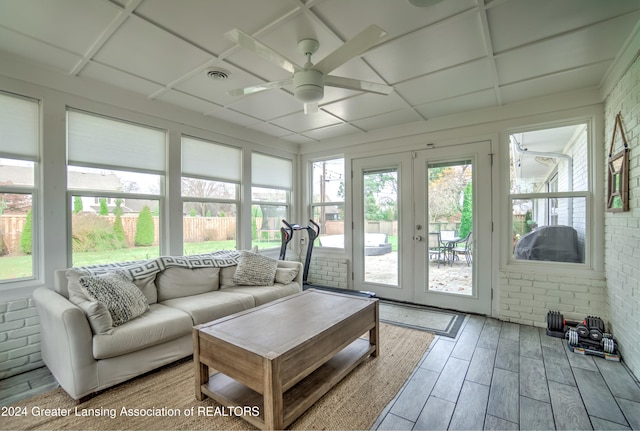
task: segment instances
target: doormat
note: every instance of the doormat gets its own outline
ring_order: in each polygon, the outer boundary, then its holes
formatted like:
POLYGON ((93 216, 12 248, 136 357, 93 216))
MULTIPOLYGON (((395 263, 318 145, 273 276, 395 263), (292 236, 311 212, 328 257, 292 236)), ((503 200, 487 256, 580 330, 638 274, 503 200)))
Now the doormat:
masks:
POLYGON ((431 332, 446 337, 455 338, 467 314, 424 306, 398 303, 384 300, 381 300, 379 305, 380 309, 380 321, 388 323, 431 332))

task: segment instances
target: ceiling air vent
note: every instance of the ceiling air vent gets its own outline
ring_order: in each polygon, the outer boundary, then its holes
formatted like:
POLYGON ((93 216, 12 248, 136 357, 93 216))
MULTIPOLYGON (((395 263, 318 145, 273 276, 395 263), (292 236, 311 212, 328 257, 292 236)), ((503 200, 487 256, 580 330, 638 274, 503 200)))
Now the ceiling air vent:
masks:
POLYGON ((223 69, 211 69, 207 70, 207 75, 210 79, 217 80, 225 80, 229 78, 230 74, 229 72, 223 69))

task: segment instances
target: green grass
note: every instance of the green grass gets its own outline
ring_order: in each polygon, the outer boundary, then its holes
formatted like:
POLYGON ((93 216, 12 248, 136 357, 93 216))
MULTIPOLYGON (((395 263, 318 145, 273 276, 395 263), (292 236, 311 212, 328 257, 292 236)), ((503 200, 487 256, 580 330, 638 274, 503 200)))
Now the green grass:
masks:
MULTIPOLYGON (((159 246, 150 246, 148 247, 134 247, 130 248, 99 252, 81 252, 73 254, 73 267, 115 262, 124 262, 151 259, 159 256, 159 246)), ((7 280, 32 276, 32 256, 22 255, 20 256, 8 256, 0 257, 0 280, 7 280)), ((236 247, 236 240, 230 240, 226 241, 210 241, 198 243, 188 243, 184 245, 184 255, 188 255, 201 254, 219 250, 234 250, 236 247)), ((262 241, 254 244, 259 246, 260 249, 279 247, 280 241, 262 241)))
POLYGON ((21 256, 0 257, 0 280, 5 280, 29 277, 32 277, 32 257, 29 255, 25 255, 21 256))

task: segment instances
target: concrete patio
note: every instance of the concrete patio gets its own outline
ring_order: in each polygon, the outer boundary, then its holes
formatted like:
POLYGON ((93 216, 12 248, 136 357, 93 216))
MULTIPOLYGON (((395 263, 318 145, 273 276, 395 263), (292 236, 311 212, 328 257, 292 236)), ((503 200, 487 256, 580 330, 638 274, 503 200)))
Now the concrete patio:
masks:
MULTIPOLYGON (((465 295, 471 295, 472 283, 472 266, 467 266, 465 259, 461 256, 461 260, 455 260, 451 265, 443 263, 437 264, 437 261, 429 261, 429 286, 431 290, 435 291, 460 294, 465 295)), ((398 252, 392 252, 382 255, 365 257, 365 280, 369 282, 389 284, 393 285, 397 284, 398 252)))

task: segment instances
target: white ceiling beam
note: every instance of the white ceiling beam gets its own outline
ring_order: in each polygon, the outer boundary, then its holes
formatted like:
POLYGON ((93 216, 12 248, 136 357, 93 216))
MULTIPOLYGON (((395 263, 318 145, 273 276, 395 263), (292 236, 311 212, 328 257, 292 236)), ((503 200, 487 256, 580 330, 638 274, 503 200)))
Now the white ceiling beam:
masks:
POLYGON ((74 67, 70 73, 70 75, 77 76, 82 70, 91 60, 95 55, 113 35, 140 4, 144 0, 132 0, 122 10, 114 20, 110 23, 82 57, 82 58, 74 67))

